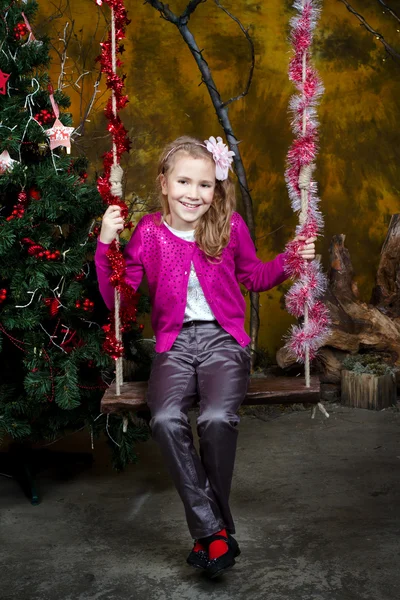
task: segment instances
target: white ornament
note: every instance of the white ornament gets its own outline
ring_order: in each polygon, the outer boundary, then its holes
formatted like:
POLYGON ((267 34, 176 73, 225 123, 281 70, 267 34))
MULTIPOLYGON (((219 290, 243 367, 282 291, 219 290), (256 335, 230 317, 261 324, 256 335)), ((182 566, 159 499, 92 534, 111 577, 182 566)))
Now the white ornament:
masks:
POLYGON ((10 171, 13 169, 14 163, 16 163, 19 161, 13 160, 10 156, 8 150, 4 150, 0 155, 0 174, 4 174, 6 171, 10 171))

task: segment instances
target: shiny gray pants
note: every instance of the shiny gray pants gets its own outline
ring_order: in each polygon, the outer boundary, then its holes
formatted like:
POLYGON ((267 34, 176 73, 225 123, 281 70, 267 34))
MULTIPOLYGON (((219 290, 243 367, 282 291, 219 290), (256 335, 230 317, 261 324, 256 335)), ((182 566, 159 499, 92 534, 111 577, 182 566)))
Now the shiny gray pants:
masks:
POLYGON ((149 383, 148 402, 152 417, 150 423, 153 437, 160 446, 175 485, 184 505, 189 530, 193 539, 202 538, 225 528, 231 533, 236 532, 229 506, 229 497, 233 473, 238 432, 237 427, 239 420, 237 412, 246 394, 250 369, 250 348, 242 348, 235 339, 215 322, 201 323, 195 321, 183 327, 170 351, 157 354, 154 360, 149 383), (199 438, 200 458, 194 446, 191 426, 188 417, 188 410, 199 397, 199 416, 197 420, 197 430, 199 438))

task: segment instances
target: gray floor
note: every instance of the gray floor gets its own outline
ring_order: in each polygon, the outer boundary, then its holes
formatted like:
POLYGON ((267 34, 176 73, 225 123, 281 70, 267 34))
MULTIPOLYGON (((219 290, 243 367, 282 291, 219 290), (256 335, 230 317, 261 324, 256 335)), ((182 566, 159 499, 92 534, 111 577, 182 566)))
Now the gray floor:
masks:
MULTIPOLYGON (((42 503, 34 508, 21 495, 15 481, 0 478, 0 559, 1 567, 0 596, 3 600, 176 600, 229 600, 236 598, 255 600, 398 600, 400 596, 400 413, 393 410, 377 413, 327 404, 332 413, 328 421, 319 414, 313 422, 308 412, 294 412, 274 418, 274 414, 263 418, 248 415, 242 419, 232 501, 242 553, 235 568, 218 581, 208 581, 203 574, 186 566, 185 559, 192 542, 185 528, 182 506, 167 476, 158 450, 152 441, 140 446, 141 462, 120 476, 112 472, 104 443, 97 443, 95 465, 66 482, 55 479, 49 471, 40 478, 42 503)), ((88 445, 88 438, 76 436, 68 441, 70 447, 82 450, 88 445)))

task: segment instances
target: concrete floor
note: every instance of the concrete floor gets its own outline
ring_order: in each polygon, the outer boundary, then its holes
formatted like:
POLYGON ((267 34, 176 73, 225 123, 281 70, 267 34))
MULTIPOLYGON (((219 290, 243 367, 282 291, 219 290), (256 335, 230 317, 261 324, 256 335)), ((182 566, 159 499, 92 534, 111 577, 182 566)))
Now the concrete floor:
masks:
MULTIPOLYGON (((246 416, 242 418, 232 502, 242 553, 234 569, 218 581, 208 581, 201 572, 186 567, 185 559, 192 543, 185 527, 182 505, 166 474, 158 448, 150 441, 140 447, 141 461, 121 475, 112 472, 104 442, 96 444, 94 468, 76 474, 69 481, 60 481, 49 471, 39 478, 42 503, 35 508, 24 498, 13 480, 0 478, 0 597, 4 600, 233 600, 398 600, 400 596, 400 413, 392 409, 378 413, 350 409, 330 404, 331 418, 327 421, 319 414, 313 422, 308 412, 275 413, 265 417, 246 416)), ((70 448, 82 450, 89 445, 86 437, 73 436, 68 441, 70 448)))

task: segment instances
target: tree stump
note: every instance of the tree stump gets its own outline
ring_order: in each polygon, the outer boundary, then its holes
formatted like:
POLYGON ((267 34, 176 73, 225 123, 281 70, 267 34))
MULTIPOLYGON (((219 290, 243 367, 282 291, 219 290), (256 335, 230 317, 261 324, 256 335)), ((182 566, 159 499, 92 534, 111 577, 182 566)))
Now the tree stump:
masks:
POLYGON ((341 395, 342 404, 353 407, 374 410, 381 410, 396 404, 396 383, 392 374, 386 374, 381 376, 365 373, 357 373, 353 371, 342 370, 341 375, 342 386, 341 395))
POLYGON ((392 215, 385 241, 381 250, 381 257, 376 276, 375 286, 372 292, 371 303, 379 308, 381 312, 394 319, 400 318, 400 214, 392 215))

